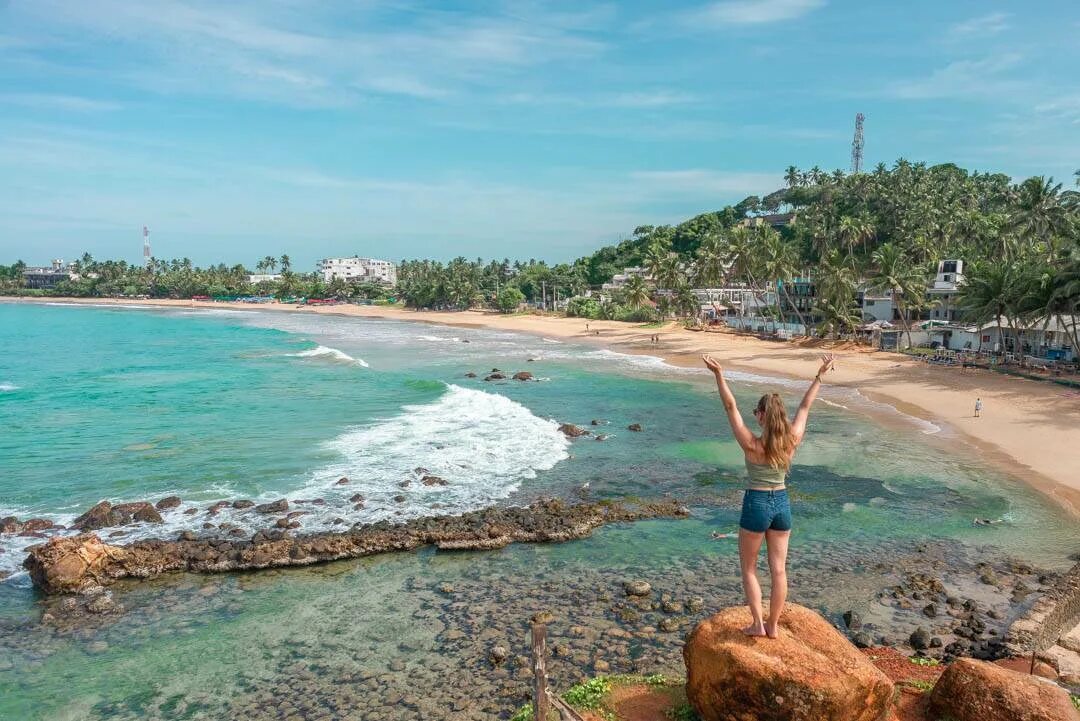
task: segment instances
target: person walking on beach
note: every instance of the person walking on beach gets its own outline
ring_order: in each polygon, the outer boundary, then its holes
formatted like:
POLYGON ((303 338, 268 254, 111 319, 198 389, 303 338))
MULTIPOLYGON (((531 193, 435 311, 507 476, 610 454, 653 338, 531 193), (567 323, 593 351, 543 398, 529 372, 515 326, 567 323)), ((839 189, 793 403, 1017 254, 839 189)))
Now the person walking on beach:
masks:
POLYGON ((974 412, 974 417, 979 418, 981 413, 982 407, 982 403, 981 398, 977 398, 975 403, 974 412))
POLYGON ((732 392, 725 381, 721 364, 709 355, 702 356, 706 367, 713 372, 726 414, 736 440, 743 451, 748 477, 748 487, 744 493, 738 538, 742 583, 753 622, 743 630, 746 635, 776 637, 778 623, 787 595, 786 562, 792 519, 786 487, 786 477, 796 450, 803 439, 810 410, 820 389, 822 376, 834 367, 834 356, 823 355, 821 366, 799 405, 793 421, 789 421, 782 399, 777 393, 762 395, 753 413, 762 430, 761 436, 756 436, 745 426, 732 392), (763 616, 761 588, 757 578, 757 560, 763 541, 766 545, 771 578, 770 608, 767 618, 763 616))

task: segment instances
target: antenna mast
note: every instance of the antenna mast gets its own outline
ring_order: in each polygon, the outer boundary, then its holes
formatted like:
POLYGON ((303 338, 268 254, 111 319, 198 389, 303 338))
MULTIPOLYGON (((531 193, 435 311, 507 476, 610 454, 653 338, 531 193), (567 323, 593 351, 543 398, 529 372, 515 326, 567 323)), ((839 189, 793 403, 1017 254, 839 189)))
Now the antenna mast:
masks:
POLYGON ((143 230, 143 252, 144 264, 149 268, 152 258, 150 236, 148 227, 144 225, 143 230))
POLYGON ((852 174, 857 174, 861 172, 862 168, 864 141, 864 136, 863 125, 865 117, 863 113, 860 112, 855 115, 855 128, 851 154, 851 170, 852 174))

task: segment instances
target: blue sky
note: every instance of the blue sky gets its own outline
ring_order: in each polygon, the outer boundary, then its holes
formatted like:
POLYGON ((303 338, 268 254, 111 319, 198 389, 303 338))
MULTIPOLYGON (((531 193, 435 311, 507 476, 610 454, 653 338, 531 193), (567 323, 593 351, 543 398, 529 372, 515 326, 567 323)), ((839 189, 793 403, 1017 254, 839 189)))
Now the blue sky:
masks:
POLYGON ((470 2, 243 0, 0 0, 0 262, 41 262, 90 250, 96 256, 139 260, 143 224, 151 226, 156 256, 253 265, 260 256, 287 252, 301 268, 328 254, 450 258, 454 255, 568 260, 625 235, 639 224, 673 222, 779 186, 785 166, 848 168, 854 114, 866 113, 866 164, 905 158, 1022 175, 1047 174, 1070 183, 1080 159, 1080 5, 1072 0, 1038 2, 787 0, 646 3, 470 2))

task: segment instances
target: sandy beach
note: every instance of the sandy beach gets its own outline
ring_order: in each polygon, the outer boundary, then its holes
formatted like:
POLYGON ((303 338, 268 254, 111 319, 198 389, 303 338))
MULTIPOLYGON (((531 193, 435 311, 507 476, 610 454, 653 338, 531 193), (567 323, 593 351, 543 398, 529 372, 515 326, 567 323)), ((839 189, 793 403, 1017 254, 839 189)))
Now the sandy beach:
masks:
POLYGON ((446 312, 412 311, 397 307, 342 305, 319 307, 272 304, 260 305, 169 300, 48 299, 52 301, 90 304, 220 308, 380 318, 472 328, 490 328, 597 345, 619 352, 655 355, 676 366, 700 366, 700 354, 711 353, 730 369, 808 380, 816 371, 822 351, 837 355, 837 370, 826 378, 827 384, 857 389, 860 393, 941 427, 946 433, 927 436, 927 443, 950 443, 958 454, 978 453, 1047 494, 1077 518, 1080 513, 1080 396, 1060 385, 1012 377, 986 371, 930 366, 899 354, 844 347, 830 348, 815 343, 771 342, 723 330, 706 332, 687 331, 674 322, 660 328, 617 322, 534 315, 504 315, 480 311, 446 312), (983 410, 980 418, 973 418, 974 399, 982 398, 983 410))

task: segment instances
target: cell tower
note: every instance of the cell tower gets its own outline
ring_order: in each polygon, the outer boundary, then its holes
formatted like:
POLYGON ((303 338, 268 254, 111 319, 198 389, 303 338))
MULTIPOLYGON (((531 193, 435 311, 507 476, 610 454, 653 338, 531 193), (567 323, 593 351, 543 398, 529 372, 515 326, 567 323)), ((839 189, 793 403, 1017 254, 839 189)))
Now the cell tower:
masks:
POLYGON ((862 168, 864 141, 864 136, 863 125, 865 117, 863 113, 860 112, 855 115, 855 128, 851 154, 851 170, 852 174, 857 174, 861 172, 862 168))
POLYGON ((145 265, 149 266, 152 258, 150 238, 148 227, 144 225, 143 230, 143 256, 145 265))

